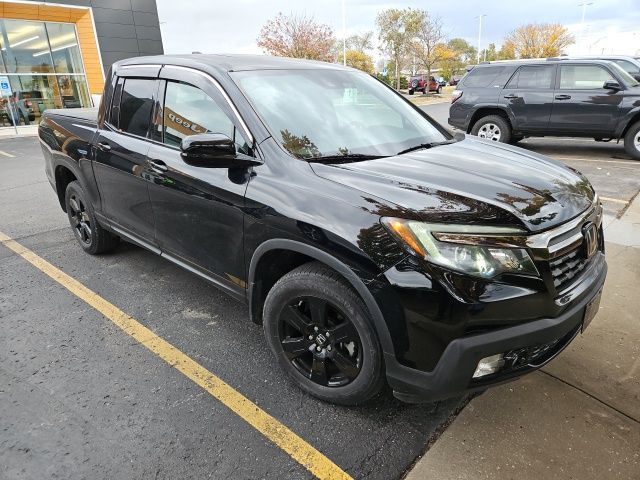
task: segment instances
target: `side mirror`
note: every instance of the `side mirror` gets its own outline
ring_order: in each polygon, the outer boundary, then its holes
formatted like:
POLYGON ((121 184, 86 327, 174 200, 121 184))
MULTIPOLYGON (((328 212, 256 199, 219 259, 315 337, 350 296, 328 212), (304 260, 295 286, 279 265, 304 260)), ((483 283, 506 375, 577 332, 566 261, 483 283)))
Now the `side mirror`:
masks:
POLYGON ((619 91, 622 89, 619 83, 615 81, 606 81, 603 86, 603 88, 608 90, 619 91))
POLYGON ((249 166, 261 164, 261 162, 254 158, 244 154, 237 152, 234 141, 226 135, 219 133, 207 133, 188 136, 182 139, 180 147, 181 149, 181 156, 186 163, 199 167, 218 168, 249 167, 249 166))

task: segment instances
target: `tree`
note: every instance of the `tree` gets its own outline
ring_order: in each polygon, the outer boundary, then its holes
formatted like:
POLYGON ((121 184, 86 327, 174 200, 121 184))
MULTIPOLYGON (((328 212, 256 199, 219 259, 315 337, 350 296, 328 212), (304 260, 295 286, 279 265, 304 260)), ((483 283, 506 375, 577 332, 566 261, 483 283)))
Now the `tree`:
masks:
POLYGON ((427 78, 431 78, 431 71, 437 63, 451 59, 455 57, 455 52, 443 43, 445 37, 442 26, 442 20, 438 17, 433 17, 427 12, 423 10, 419 10, 419 20, 414 38, 411 43, 411 49, 419 65, 427 70, 427 78))
POLYGON ((450 78, 455 75, 464 72, 466 66, 477 61, 477 49, 462 38, 454 38, 447 41, 447 46, 454 54, 454 55, 442 60, 439 65, 442 69, 442 75, 446 78, 450 78))
POLYGON ((532 24, 523 25, 515 29, 506 36, 502 49, 507 53, 513 53, 514 57, 519 58, 530 58, 551 57, 560 55, 564 49, 575 42, 574 37, 568 32, 567 28, 560 24, 530 23, 532 24))
MULTIPOLYGON (((374 74, 374 68, 373 61, 371 57, 365 53, 357 50, 346 50, 346 65, 366 72, 370 74, 374 74)), ((343 55, 341 51, 338 57, 338 63, 343 63, 343 55)))
POLYGON ((381 45, 381 51, 387 55, 395 66, 395 78, 396 88, 399 89, 400 85, 400 72, 406 63, 406 55, 410 40, 414 37, 420 22, 420 15, 419 11, 409 8, 400 10, 392 8, 378 13, 376 20, 378 31, 378 35, 381 45))
POLYGON ((265 52, 273 55, 327 61, 331 60, 331 48, 334 43, 333 31, 329 26, 315 22, 314 18, 303 15, 284 15, 280 12, 276 17, 270 20, 262 27, 257 43, 265 52))
POLYGON ((365 52, 373 48, 372 38, 373 40, 373 31, 366 31, 360 34, 355 34, 347 37, 346 41, 346 45, 347 49, 356 51, 361 52, 365 52))

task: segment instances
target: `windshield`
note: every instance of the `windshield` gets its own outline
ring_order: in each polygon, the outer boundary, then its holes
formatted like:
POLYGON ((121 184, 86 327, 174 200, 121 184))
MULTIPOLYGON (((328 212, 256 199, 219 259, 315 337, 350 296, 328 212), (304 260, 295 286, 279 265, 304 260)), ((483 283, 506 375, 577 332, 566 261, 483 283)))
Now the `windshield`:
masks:
POLYGON ((276 140, 295 157, 308 160, 336 156, 390 156, 420 144, 444 142, 450 140, 418 112, 381 83, 364 73, 326 69, 231 72, 231 76, 252 104, 276 140))
POLYGON ((616 63, 611 63, 611 65, 619 76, 620 76, 625 84, 629 87, 634 87, 639 85, 639 82, 634 79, 631 75, 616 63))
POLYGON ((640 73, 640 66, 637 65, 628 60, 618 59, 614 59, 613 62, 621 67, 630 74, 636 74, 640 73))

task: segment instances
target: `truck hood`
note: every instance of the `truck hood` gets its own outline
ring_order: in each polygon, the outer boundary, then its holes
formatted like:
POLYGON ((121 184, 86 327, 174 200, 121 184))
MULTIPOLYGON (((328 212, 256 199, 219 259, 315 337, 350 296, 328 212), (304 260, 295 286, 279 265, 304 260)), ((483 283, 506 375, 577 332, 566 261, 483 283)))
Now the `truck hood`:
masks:
POLYGON ((393 203, 394 207, 379 210, 383 217, 397 212, 401 216, 410 212, 428 222, 511 224, 519 222, 531 232, 544 230, 569 220, 585 210, 592 204, 594 192, 587 179, 578 172, 552 159, 515 147, 490 142, 467 136, 461 141, 397 156, 343 164, 312 164, 312 168, 318 176, 359 190, 366 194, 393 203))

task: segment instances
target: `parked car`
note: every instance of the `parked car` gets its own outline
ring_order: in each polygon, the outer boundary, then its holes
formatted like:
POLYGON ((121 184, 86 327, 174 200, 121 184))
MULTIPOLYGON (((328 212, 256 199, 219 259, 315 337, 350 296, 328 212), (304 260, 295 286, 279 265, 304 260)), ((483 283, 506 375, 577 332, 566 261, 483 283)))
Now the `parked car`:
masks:
POLYGON ((454 86, 458 85, 462 77, 457 75, 453 75, 449 82, 449 85, 454 86))
POLYGON ((356 405, 375 396, 387 381, 400 400, 414 402, 457 396, 512 379, 545 365, 583 331, 595 315, 606 274, 601 203, 587 179, 578 172, 541 155, 463 135, 454 136, 393 89, 363 72, 333 64, 264 56, 169 56, 139 57, 113 64, 99 109, 46 110, 38 128, 47 173, 80 247, 90 255, 113 251, 120 238, 139 245, 205 279, 248 306, 248 318, 263 326, 266 341, 280 366, 299 387, 322 400, 356 405))
POLYGON ((441 87, 440 85, 433 76, 429 76, 428 88, 427 85, 426 75, 419 75, 411 77, 408 91, 409 95, 413 95, 415 91, 420 91, 425 94, 429 91, 432 91, 437 93, 441 93, 441 87))
POLYGON ((10 97, 5 97, 0 99, 0 116, 3 116, 10 125, 19 125, 22 120, 23 125, 28 125, 35 119, 32 102, 28 99, 23 97, 21 93, 17 94, 15 93, 10 97))
POLYGON ((640 87, 638 82, 615 63, 601 60, 543 59, 539 60, 488 62, 479 64, 468 73, 453 93, 448 122, 453 126, 468 133, 504 143, 515 142, 530 136, 552 136, 591 137, 598 141, 623 140, 625 149, 630 156, 640 160, 640 87))
POLYGON ((447 86, 448 82, 447 81, 444 77, 441 76, 436 79, 436 80, 441 87, 447 86))

